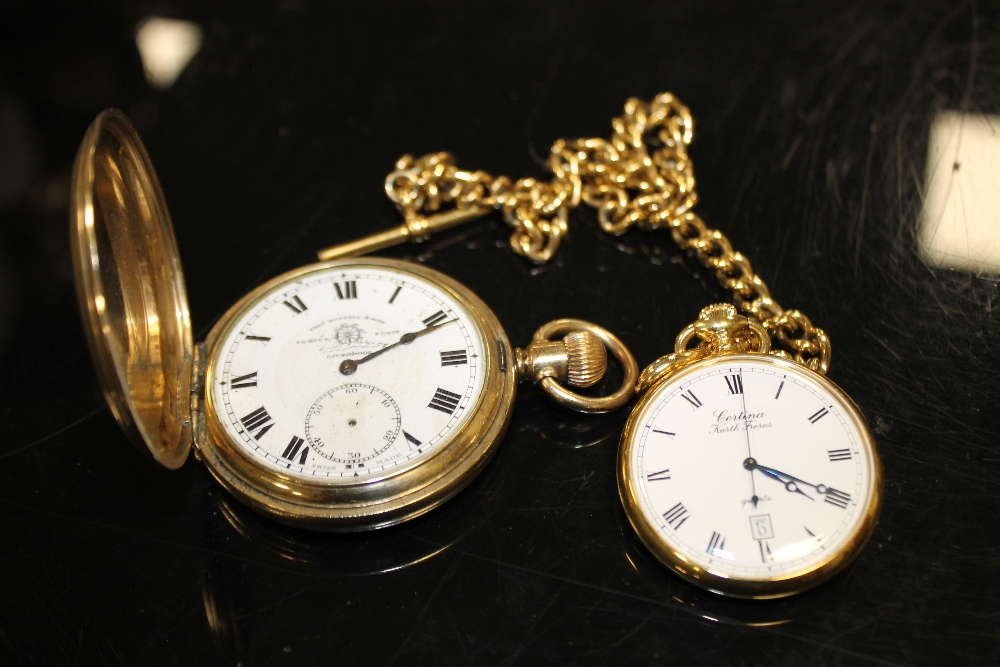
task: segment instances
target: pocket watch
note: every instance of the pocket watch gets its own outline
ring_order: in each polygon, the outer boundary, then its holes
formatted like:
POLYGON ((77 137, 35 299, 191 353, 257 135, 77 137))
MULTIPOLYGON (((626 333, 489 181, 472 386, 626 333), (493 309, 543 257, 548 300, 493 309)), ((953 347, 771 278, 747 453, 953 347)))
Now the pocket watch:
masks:
POLYGON ((694 175, 687 150, 694 133, 690 111, 668 92, 648 103, 630 98, 622 116, 612 120, 612 139, 589 138, 554 142, 547 162, 552 181, 518 180, 458 170, 451 155, 441 153, 399 161, 401 192, 394 197, 404 210, 428 196, 413 196, 411 183, 423 183, 427 194, 437 185, 470 211, 480 207, 501 209, 513 231, 511 247, 537 263, 549 260, 567 230, 567 213, 582 202, 594 208, 602 230, 618 236, 633 228, 669 231, 675 243, 712 273, 734 302, 710 307, 676 339, 675 352, 656 361, 639 376, 636 392, 643 394, 631 414, 622 438, 618 469, 619 491, 627 516, 646 547, 670 569, 695 584, 720 594, 756 598, 780 597, 799 592, 828 579, 856 557, 874 530, 880 502, 881 472, 874 441, 862 415, 849 397, 826 377, 831 353, 829 337, 798 310, 784 310, 772 299, 766 285, 720 231, 709 229, 692 210, 697 200, 694 175))
POLYGON ((791 359, 770 355, 770 336, 758 319, 740 315, 731 304, 716 304, 703 309, 698 320, 679 334, 674 353, 652 364, 639 379, 638 392, 645 392, 629 417, 622 439, 618 470, 619 491, 629 520, 645 545, 660 560, 683 577, 711 591, 740 597, 773 598, 796 593, 826 580, 855 558, 873 530, 879 505, 881 476, 874 440, 860 411, 846 394, 823 375, 791 359))
POLYGON ((184 282, 170 219, 152 165, 133 127, 121 112, 109 109, 98 116, 83 140, 74 167, 70 229, 78 298, 92 355, 105 396, 117 421, 137 446, 167 468, 181 467, 192 447, 216 480, 241 502, 282 522, 320 530, 353 531, 392 525, 428 511, 461 490, 487 463, 509 424, 518 379, 535 379, 562 404, 584 412, 605 412, 629 401, 638 369, 624 345, 608 331, 581 320, 557 320, 542 327, 524 350, 513 349, 493 312, 467 288, 440 272, 410 262, 357 255, 469 219, 473 213, 457 210, 426 218, 409 218, 401 228, 325 252, 326 260, 287 272, 258 287, 234 304, 199 345, 193 343, 184 282), (566 387, 590 387, 603 376, 607 363, 606 345, 625 369, 623 386, 607 397, 583 396, 566 387))

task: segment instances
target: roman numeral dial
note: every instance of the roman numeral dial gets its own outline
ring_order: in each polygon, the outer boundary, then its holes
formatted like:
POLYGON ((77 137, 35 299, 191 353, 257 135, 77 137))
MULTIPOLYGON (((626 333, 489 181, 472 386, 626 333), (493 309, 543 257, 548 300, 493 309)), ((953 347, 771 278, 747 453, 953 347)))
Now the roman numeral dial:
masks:
POLYGON ((690 514, 683 504, 679 502, 663 513, 663 517, 666 521, 668 525, 677 530, 690 518, 690 514))
POLYGON ((257 373, 253 372, 239 377, 233 378, 230 382, 230 387, 233 389, 240 389, 252 387, 257 387, 257 373))
POLYGON ((444 414, 452 415, 458 406, 461 399, 461 395, 441 388, 438 388, 435 392, 433 397, 427 407, 446 413, 444 414))
POLYGON ((295 461, 301 465, 305 463, 308 457, 309 447, 302 447, 305 441, 301 438, 293 435, 290 441, 283 452, 282 457, 291 461, 295 461))
POLYGON ((450 366, 463 365, 468 363, 468 358, 466 350, 454 350, 456 351, 440 352, 441 362, 441 366, 450 366))
POLYGON ((308 308, 300 296, 296 295, 282 302, 284 305, 296 314, 299 314, 309 309, 308 308))
POLYGON ((650 384, 630 417, 620 448, 619 492, 630 523, 657 558, 690 582, 733 595, 768 593, 787 594, 797 577, 823 570, 838 553, 858 548, 873 524, 871 507, 880 495, 872 490, 879 477, 873 442, 856 407, 824 377, 796 363, 762 354, 724 354, 683 365, 650 384))
POLYGON ((274 424, 273 420, 264 407, 260 407, 243 417, 241 421, 247 432, 250 433, 255 440, 260 440, 267 432, 273 428, 274 424))
POLYGON ((691 405, 695 410, 703 406, 702 401, 691 391, 689 390, 681 394, 681 397, 691 405))
MULTIPOLYGON (((494 411, 494 403, 481 401, 486 386, 497 387, 498 361, 491 348, 499 341, 504 350, 508 343, 492 329, 490 314, 478 311, 478 303, 444 280, 437 282, 423 271, 361 258, 304 271, 257 296, 224 328, 212 352, 206 403, 242 457, 288 479, 319 484, 357 484, 358 478, 372 477, 377 486, 402 467, 418 466, 430 456, 456 444, 481 404, 494 411)), ((476 448, 464 454, 442 456, 446 466, 483 448, 476 448)), ((505 394, 497 406, 513 400, 505 394)))
POLYGON ((340 283, 334 283, 335 291, 338 299, 357 299, 357 290, 356 281, 351 280, 340 283))
POLYGON ((424 324, 428 327, 434 326, 449 318, 443 311, 438 311, 430 316, 422 320, 424 324))

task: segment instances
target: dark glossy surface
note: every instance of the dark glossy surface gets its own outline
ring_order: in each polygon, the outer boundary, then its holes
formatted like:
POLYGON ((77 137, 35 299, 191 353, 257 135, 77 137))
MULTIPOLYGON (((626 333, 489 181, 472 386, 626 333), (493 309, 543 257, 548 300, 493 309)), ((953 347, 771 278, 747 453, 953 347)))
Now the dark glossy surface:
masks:
MULTIPOLYGON (((993 5, 920 2, 792 3, 509 4, 434 3, 380 9, 287 1, 248 8, 228 3, 41 3, 22 0, 0 6, 0 357, 4 378, 0 408, 0 663, 34 665, 311 664, 707 664, 716 665, 995 664, 1000 658, 1000 444, 1000 322, 996 280, 923 267, 914 242, 930 120, 941 109, 1000 112, 1000 34, 993 5), (853 395, 877 434, 885 472, 885 506, 872 542, 851 569, 815 591, 781 602, 728 601, 692 588, 655 563, 634 537, 618 504, 614 465, 624 414, 588 419, 561 412, 535 390, 522 390, 507 439, 486 472, 455 500, 419 521, 366 536, 317 536, 272 525, 235 505, 194 459, 177 473, 159 469, 131 449, 104 406, 86 351, 71 285, 65 209, 72 156, 87 125, 102 107, 118 105, 136 122, 159 172, 181 246, 195 328, 200 337, 241 294, 283 270, 312 261, 314 249, 397 224, 380 184, 399 154, 451 149, 465 167, 542 176, 538 161, 559 136, 605 136, 627 96, 650 97, 663 89, 676 92, 695 114, 699 212, 748 255, 781 304, 802 309, 833 338, 832 379, 853 395), (146 85, 131 29, 149 14, 196 20, 205 30, 204 45, 173 87, 157 92, 146 85)), ((720 295, 664 235, 602 236, 588 211, 573 215, 571 236, 552 265, 536 268, 506 250, 506 229, 497 216, 419 246, 385 251, 385 256, 414 258, 461 280, 492 306, 516 345, 555 316, 588 318, 620 334, 642 366, 668 350, 677 331, 720 295)))

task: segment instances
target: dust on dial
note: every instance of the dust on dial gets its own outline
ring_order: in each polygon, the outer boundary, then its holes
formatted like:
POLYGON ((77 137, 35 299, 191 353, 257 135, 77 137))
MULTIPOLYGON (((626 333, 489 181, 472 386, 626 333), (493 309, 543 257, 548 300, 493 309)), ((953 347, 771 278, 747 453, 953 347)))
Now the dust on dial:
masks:
POLYGON ((314 271, 294 281, 278 285, 247 307, 219 344, 212 376, 213 403, 224 430, 250 459, 279 472, 310 480, 355 481, 360 477, 383 474, 432 455, 470 418, 484 387, 483 337, 473 318, 448 292, 426 279, 403 270, 360 263, 314 271))
POLYGON ((870 531, 877 501, 878 465, 870 436, 854 406, 835 386, 790 362, 761 355, 738 355, 707 360, 679 374, 648 396, 635 422, 626 461, 642 523, 665 545, 673 568, 696 579, 698 570, 711 572, 724 587, 726 580, 765 582, 800 576, 857 552, 870 531))

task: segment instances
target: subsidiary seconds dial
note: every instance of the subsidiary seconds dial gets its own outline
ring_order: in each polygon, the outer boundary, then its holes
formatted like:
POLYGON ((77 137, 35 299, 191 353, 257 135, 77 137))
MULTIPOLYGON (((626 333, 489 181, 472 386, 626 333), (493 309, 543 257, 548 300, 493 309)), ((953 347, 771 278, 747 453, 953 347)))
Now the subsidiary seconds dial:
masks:
POLYGON ((466 422, 480 400, 484 383, 483 355, 484 339, 473 316, 446 291, 420 276, 390 267, 348 265, 312 272, 300 280, 279 285, 253 303, 229 329, 219 346, 211 379, 211 395, 224 429, 247 457, 266 467, 297 478, 352 481, 414 464, 434 453, 466 422))
POLYGON ((732 355, 710 358, 682 371, 648 393, 627 426, 621 472, 625 506, 639 535, 655 554, 677 572, 703 586, 724 593, 754 597, 777 597, 815 584, 847 563, 859 550, 871 532, 878 503, 879 471, 873 442, 854 404, 830 381, 791 362, 764 355, 732 355))

